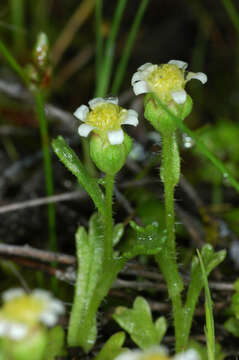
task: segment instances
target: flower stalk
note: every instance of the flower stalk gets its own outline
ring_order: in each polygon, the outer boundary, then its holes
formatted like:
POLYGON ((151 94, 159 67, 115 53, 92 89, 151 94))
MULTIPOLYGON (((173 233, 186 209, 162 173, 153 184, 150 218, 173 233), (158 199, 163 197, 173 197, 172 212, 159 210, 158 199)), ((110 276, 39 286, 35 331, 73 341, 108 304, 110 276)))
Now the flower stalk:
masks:
POLYGON ((105 197, 105 216, 104 220, 105 230, 105 249, 104 254, 105 252, 104 261, 106 262, 112 259, 113 249, 112 235, 113 233, 113 222, 112 205, 113 199, 114 179, 114 175, 108 174, 106 174, 105 181, 106 196, 105 197))
POLYGON ((196 79, 204 83, 207 81, 207 76, 203 73, 198 73, 186 72, 187 63, 177 60, 171 60, 167 64, 155 65, 147 63, 138 68, 137 72, 132 76, 132 85, 136 95, 148 93, 145 98, 145 116, 160 134, 162 139, 162 158, 160 170, 160 176, 164 186, 165 209, 166 231, 166 243, 162 250, 155 256, 167 283, 169 296, 172 302, 173 310, 176 347, 176 353, 185 349, 189 334, 185 329, 190 329, 191 323, 185 325, 184 314, 186 311, 182 302, 181 293, 183 289, 183 283, 178 270, 175 236, 174 191, 180 177, 180 159, 176 137, 176 133, 178 126, 171 113, 182 121, 191 112, 192 106, 192 100, 185 90, 186 83, 192 79, 196 79))

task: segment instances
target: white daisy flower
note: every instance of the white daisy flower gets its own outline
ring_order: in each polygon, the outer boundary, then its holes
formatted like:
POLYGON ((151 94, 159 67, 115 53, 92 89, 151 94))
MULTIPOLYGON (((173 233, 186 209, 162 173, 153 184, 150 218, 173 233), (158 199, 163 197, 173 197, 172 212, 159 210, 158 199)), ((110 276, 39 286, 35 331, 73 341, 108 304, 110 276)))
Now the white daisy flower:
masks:
POLYGON ((118 98, 111 97, 106 99, 102 98, 96 98, 89 101, 89 107, 85 105, 81 105, 74 113, 74 116, 83 122, 78 128, 78 132, 80 136, 87 137, 92 130, 97 134, 103 137, 109 141, 111 145, 118 145, 122 143, 124 139, 124 133, 122 129, 121 130, 121 125, 129 125, 138 126, 138 115, 136 111, 132 109, 128 110, 123 108, 118 105, 118 98))
POLYGON ((115 360, 200 360, 198 353, 195 350, 191 349, 177 355, 173 357, 169 357, 167 352, 165 348, 161 347, 152 347, 154 348, 148 350, 142 351, 139 350, 127 351, 120 355, 115 358, 115 360))
POLYGON ((188 65, 186 62, 179 60, 171 60, 166 64, 156 65, 149 63, 147 63, 139 67, 136 73, 133 75, 131 83, 133 87, 134 93, 137 95, 150 92, 155 92, 162 101, 167 102, 173 101, 179 104, 183 104, 186 100, 187 94, 184 89, 187 82, 193 79, 196 79, 200 81, 204 84, 207 82, 207 75, 201 72, 196 73, 190 72, 185 72, 188 65))
POLYGON ((28 335, 32 328, 38 326, 41 322, 47 326, 52 326, 56 324, 58 319, 58 316, 64 314, 64 305, 57 299, 53 298, 49 292, 43 290, 37 289, 30 294, 28 294, 22 289, 11 289, 3 293, 2 297, 3 299, 3 305, 0 311, 0 337, 7 337, 13 340, 20 340, 24 338, 28 335))

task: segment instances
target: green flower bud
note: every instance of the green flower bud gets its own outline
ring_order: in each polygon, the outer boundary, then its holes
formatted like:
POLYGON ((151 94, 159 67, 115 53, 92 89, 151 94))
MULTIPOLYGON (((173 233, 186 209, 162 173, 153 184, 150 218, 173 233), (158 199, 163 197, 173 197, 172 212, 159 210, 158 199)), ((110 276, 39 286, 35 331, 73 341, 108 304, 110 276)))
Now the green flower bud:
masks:
POLYGON ((124 134, 124 139, 122 143, 118 145, 112 145, 106 140, 99 135, 93 134, 90 141, 90 154, 92 159, 97 167, 103 172, 109 175, 115 175, 122 168, 126 161, 126 159, 132 147, 132 141, 130 137, 126 134, 124 134))
POLYGON ((39 70, 45 71, 49 64, 49 44, 47 36, 45 33, 42 32, 38 35, 33 52, 33 59, 35 64, 39 70))

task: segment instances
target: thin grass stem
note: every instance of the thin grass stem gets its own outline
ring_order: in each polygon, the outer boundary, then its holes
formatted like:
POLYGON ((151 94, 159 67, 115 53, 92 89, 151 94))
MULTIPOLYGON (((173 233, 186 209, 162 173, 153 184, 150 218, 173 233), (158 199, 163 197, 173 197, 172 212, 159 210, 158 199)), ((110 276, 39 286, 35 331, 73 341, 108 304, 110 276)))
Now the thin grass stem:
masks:
POLYGON ((2 55, 6 60, 10 66, 20 77, 25 83, 27 85, 28 85, 28 81, 23 68, 18 64, 11 53, 0 39, 0 52, 2 55))
POLYGON ((23 29, 24 27, 24 20, 25 4, 25 0, 11 0, 10 4, 11 8, 11 21, 16 30, 14 31, 13 32, 13 42, 14 48, 17 53, 23 50, 25 46, 24 35, 23 29))
MULTIPOLYGON (((47 121, 45 114, 44 107, 44 97, 41 90, 37 90, 35 93, 36 113, 39 123, 41 137, 44 163, 45 178, 46 192, 47 196, 52 196, 54 193, 53 179, 53 175, 51 157, 49 146, 49 139, 47 121)), ((56 251, 57 247, 56 240, 56 235, 55 212, 55 205, 52 203, 48 203, 48 217, 49 233, 50 247, 51 251, 56 251)))
POLYGON ((213 309, 213 305, 210 293, 207 276, 205 267, 200 253, 197 249, 197 254, 199 258, 202 273, 202 277, 204 285, 205 291, 205 304, 206 324, 205 333, 206 337, 207 345, 208 360, 215 360, 215 331, 214 326, 213 309))
POLYGON ((131 54, 133 45, 138 32, 139 27, 144 14, 149 2, 149 0, 142 0, 140 4, 132 25, 132 26, 128 35, 125 47, 124 46, 123 54, 117 67, 111 91, 114 95, 118 93, 119 90, 122 83, 123 79, 129 59, 129 58, 131 54))
POLYGON ((112 25, 112 28, 106 44, 104 55, 104 61, 101 68, 101 72, 96 87, 95 95, 96 97, 100 96, 101 97, 105 96, 108 90, 109 86, 110 79, 112 71, 113 62, 114 54, 115 40, 118 33, 119 27, 122 17, 127 1, 128 0, 118 0, 118 3, 115 12, 112 25))
POLYGON ((221 0, 228 14, 230 19, 236 30, 239 36, 239 14, 235 6, 234 5, 231 0, 221 0))
POLYGON ((96 2, 95 15, 95 21, 96 41, 96 83, 98 83, 98 79, 100 75, 100 71, 102 63, 103 55, 103 45, 102 26, 102 7, 103 3, 102 0, 97 0, 96 2))

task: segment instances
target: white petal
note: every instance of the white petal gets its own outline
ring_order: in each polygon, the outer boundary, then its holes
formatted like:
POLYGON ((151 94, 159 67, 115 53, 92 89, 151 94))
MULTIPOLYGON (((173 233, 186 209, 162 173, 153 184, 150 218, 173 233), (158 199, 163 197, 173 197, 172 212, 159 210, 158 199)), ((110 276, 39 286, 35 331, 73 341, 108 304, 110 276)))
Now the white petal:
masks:
POLYGON ((124 139, 124 133, 122 129, 114 131, 109 131, 107 135, 108 135, 109 143, 110 141, 111 145, 117 145, 122 144, 122 143, 124 139))
POLYGON ((131 85, 134 85, 135 82, 142 80, 142 77, 140 72, 137 72, 133 74, 131 81, 131 85))
POLYGON ((12 339, 15 340, 19 340, 23 339, 26 335, 28 330, 28 327, 26 325, 22 324, 13 323, 9 326, 8 333, 6 335, 12 339))
POLYGON ((189 350, 187 350, 187 351, 175 356, 173 359, 176 360, 199 360, 199 356, 197 352, 195 350, 191 349, 189 350))
POLYGON ((32 296, 40 300, 49 301, 53 300, 52 299, 52 296, 50 292, 45 290, 40 289, 36 289, 32 292, 32 296))
POLYGON ((107 102, 104 98, 98 97, 99 98, 95 98, 89 101, 88 103, 91 109, 93 109, 97 106, 98 106, 107 102))
POLYGON ((133 90, 135 94, 136 95, 137 95, 149 92, 149 89, 146 82, 144 81, 139 81, 133 84, 133 90))
POLYGON ((105 101, 106 102, 118 105, 118 97, 108 97, 110 98, 106 98, 105 101))
POLYGON ((182 89, 182 90, 179 91, 175 91, 171 92, 171 95, 174 101, 178 104, 183 104, 186 100, 187 95, 186 91, 182 89))
POLYGON ((123 122, 121 123, 124 125, 130 125, 137 126, 138 124, 138 115, 136 111, 132 109, 130 109, 129 111, 128 109, 127 115, 123 122))
POLYGON ((137 351, 132 351, 130 352, 128 351, 116 357, 115 360, 138 360, 142 357, 140 355, 144 354, 140 351, 136 350, 137 351))
POLYGON ((142 65, 136 70, 143 71, 152 66, 154 64, 150 63, 146 63, 142 65))
POLYGON ((78 107, 74 113, 74 116, 78 119, 82 121, 85 121, 87 116, 89 112, 89 110, 88 106, 84 105, 81 105, 79 108, 78 107))
POLYGON ((89 134, 95 127, 92 126, 87 124, 83 124, 79 126, 78 129, 78 133, 80 136, 87 137, 89 134))
POLYGON ((188 81, 192 79, 196 79, 202 82, 202 84, 205 84, 207 81, 207 75, 204 73, 200 72, 196 73, 190 72, 187 74, 186 81, 188 81))
POLYGON ((188 67, 188 63, 185 62, 180 60, 171 60, 168 62, 168 64, 172 64, 177 66, 179 69, 183 69, 184 70, 188 67))
POLYGON ((46 311, 41 314, 40 319, 44 324, 48 326, 52 326, 56 324, 57 320, 57 318, 56 314, 53 314, 55 313, 48 311, 46 311))
POLYGON ((49 311, 51 311, 55 313, 56 314, 63 314, 65 310, 64 307, 64 306, 60 300, 56 299, 55 299, 51 301, 48 307, 49 311))
POLYGON ((7 334, 8 324, 6 321, 2 320, 0 320, 0 336, 6 335, 7 334))
POLYGON ((18 297, 20 297, 24 295, 25 295, 25 291, 21 288, 12 288, 14 289, 10 289, 4 292, 3 291, 2 298, 4 302, 6 302, 18 297))

